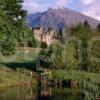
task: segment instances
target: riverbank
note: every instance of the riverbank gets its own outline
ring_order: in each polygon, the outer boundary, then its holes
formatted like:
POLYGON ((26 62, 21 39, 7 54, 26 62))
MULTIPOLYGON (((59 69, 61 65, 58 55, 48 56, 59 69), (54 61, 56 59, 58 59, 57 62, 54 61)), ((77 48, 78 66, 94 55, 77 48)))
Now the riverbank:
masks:
POLYGON ((7 87, 20 86, 24 86, 35 85, 36 84, 36 80, 35 77, 31 77, 30 73, 32 72, 28 70, 23 68, 22 70, 22 68, 15 70, 12 69, 4 66, 2 68, 0 65, 0 88, 1 88, 5 87, 3 88, 7 87))
POLYGON ((91 81, 91 82, 99 84, 100 83, 100 79, 99 76, 100 78, 100 73, 92 73, 81 71, 77 71, 71 70, 73 71, 63 70, 52 70, 52 78, 56 79, 69 80, 83 81, 91 81))
POLYGON ((52 70, 52 78, 56 80, 68 80, 77 81, 79 83, 83 83, 84 81, 84 84, 89 85, 87 84, 91 85, 89 84, 96 85, 100 88, 100 73, 92 73, 81 71, 77 71, 71 70, 73 71, 63 70, 52 70))

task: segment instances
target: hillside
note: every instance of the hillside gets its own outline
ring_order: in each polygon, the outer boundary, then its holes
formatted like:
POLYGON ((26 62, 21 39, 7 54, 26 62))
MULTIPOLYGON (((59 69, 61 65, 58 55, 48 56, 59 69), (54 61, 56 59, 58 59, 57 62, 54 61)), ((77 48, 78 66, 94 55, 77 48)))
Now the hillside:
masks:
POLYGON ((51 8, 46 11, 42 12, 38 12, 34 14, 29 14, 26 18, 26 22, 29 28, 30 27, 35 27, 39 26, 37 27, 49 28, 49 27, 54 29, 63 28, 65 26, 70 27, 71 25, 75 25, 79 23, 79 22, 83 22, 82 23, 86 20, 87 20, 89 24, 90 24, 92 28, 96 28, 96 27, 100 22, 100 21, 97 20, 88 16, 86 16, 82 14, 79 13, 67 8, 59 8, 55 9, 51 8))

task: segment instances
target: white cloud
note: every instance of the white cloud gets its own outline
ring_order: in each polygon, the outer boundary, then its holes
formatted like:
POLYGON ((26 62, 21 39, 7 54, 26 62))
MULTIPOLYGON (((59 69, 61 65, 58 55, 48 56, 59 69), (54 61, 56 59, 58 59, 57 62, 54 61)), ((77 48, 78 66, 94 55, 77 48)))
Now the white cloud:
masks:
MULTIPOLYGON (((27 10, 29 14, 30 13, 36 12, 40 11, 38 12, 46 10, 51 7, 62 7, 66 5, 69 0, 54 0, 53 3, 43 3, 45 4, 41 3, 43 1, 40 1, 40 3, 36 3, 36 0, 31 1, 33 0, 24 0, 23 7, 23 9, 27 10)), ((48 2, 49 2, 49 1, 48 0, 48 2)))
POLYGON ((76 1, 75 3, 74 0, 56 0, 52 1, 54 0, 49 1, 49 0, 48 1, 44 0, 45 1, 43 4, 42 0, 40 0, 40 4, 39 2, 35 2, 38 0, 24 0, 23 7, 23 9, 27 10, 28 12, 29 13, 44 11, 51 7, 60 7, 58 6, 63 7, 67 5, 65 4, 69 4, 72 3, 72 4, 70 8, 74 8, 72 7, 79 4, 79 6, 77 6, 76 10, 81 9, 81 11, 80 12, 84 14, 92 17, 96 19, 100 20, 100 9, 99 11, 100 7, 100 0, 79 0, 78 4, 77 1, 77 0, 76 1), (70 1, 72 2, 69 2, 70 1))
POLYGON ((94 0, 81 0, 81 1, 84 5, 88 5, 92 4, 94 0))
POLYGON ((27 11, 29 12, 27 13, 39 12, 43 11, 47 9, 49 9, 47 8, 51 5, 46 4, 48 5, 43 4, 39 4, 39 3, 32 2, 32 0, 25 0, 23 4, 22 10, 23 9, 27 11))
POLYGON ((70 0, 56 0, 56 6, 59 7, 64 7, 62 6, 66 5, 66 3, 70 0))
POLYGON ((87 0, 87 2, 86 4, 86 0, 82 1, 84 0, 81 0, 81 2, 84 2, 83 5, 84 6, 82 12, 84 14, 92 17, 96 19, 100 20, 100 0, 87 0))

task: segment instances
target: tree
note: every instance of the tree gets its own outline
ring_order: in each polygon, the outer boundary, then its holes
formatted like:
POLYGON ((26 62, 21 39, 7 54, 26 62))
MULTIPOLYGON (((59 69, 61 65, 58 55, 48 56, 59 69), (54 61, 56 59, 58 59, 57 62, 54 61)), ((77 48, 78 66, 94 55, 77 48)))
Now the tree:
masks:
POLYGON ((88 45, 89 35, 90 29, 86 21, 85 24, 80 23, 77 25, 71 28, 71 36, 74 36, 78 38, 81 42, 80 48, 77 49, 80 49, 79 52, 80 50, 79 54, 80 52, 79 56, 80 54, 79 58, 80 66, 81 68, 79 69, 87 71, 89 66, 89 60, 88 53, 89 55, 88 50, 88 45))
POLYGON ((89 21, 85 21, 84 24, 85 27, 90 29, 91 27, 89 23, 87 22, 89 21))
POLYGON ((41 48, 42 48, 46 49, 47 47, 47 43, 45 42, 41 42, 41 48))
POLYGON ((64 45, 63 44, 63 48, 62 55, 63 53, 62 60, 64 65, 65 63, 65 68, 68 70, 78 70, 79 66, 78 68, 78 61, 76 57, 76 50, 75 46, 73 42, 73 40, 69 39, 71 40, 66 41, 64 45))
MULTIPOLYGON (((14 49, 12 47, 12 45, 17 44, 13 42, 21 41, 21 43, 24 39, 23 40, 24 36, 24 33, 26 28, 24 24, 24 18, 26 14, 26 11, 25 11, 21 9, 22 5, 21 5, 23 1, 21 0, 0 0, 0 37, 1 35, 0 40, 1 48, 2 50, 0 51, 4 52, 4 50, 10 52, 8 51, 12 48, 13 51, 14 49), (5 43, 10 44, 7 48, 3 48, 5 47, 3 46, 5 43), (10 48, 9 49, 9 50, 6 49, 10 48)), ((13 47, 15 47, 14 45, 13 47)))
POLYGON ((60 44, 62 43, 58 41, 57 42, 53 44, 52 48, 52 52, 50 56, 49 61, 51 64, 52 68, 61 69, 65 69, 69 70, 73 69, 71 70, 76 69, 77 69, 78 65, 77 66, 77 61, 75 57, 75 52, 76 54, 74 46, 73 45, 73 44, 68 41, 64 44, 60 44))
POLYGON ((100 32, 100 24, 98 24, 97 29, 98 32, 100 32))
POLYGON ((61 68, 59 69, 63 68, 63 65, 61 61, 62 61, 62 47, 61 42, 57 41, 52 45, 52 48, 51 46, 52 51, 50 55, 49 61, 51 64, 52 68, 61 68))
POLYGON ((63 32, 61 28, 60 27, 59 33, 58 31, 60 41, 61 41, 62 44, 63 40, 63 32))

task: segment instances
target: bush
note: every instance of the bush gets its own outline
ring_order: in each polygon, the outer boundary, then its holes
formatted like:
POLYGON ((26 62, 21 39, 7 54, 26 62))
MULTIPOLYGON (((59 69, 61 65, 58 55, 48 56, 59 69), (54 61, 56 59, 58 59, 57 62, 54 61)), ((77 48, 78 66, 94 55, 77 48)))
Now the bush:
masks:
POLYGON ((47 48, 47 43, 45 42, 41 42, 41 48, 47 48))

